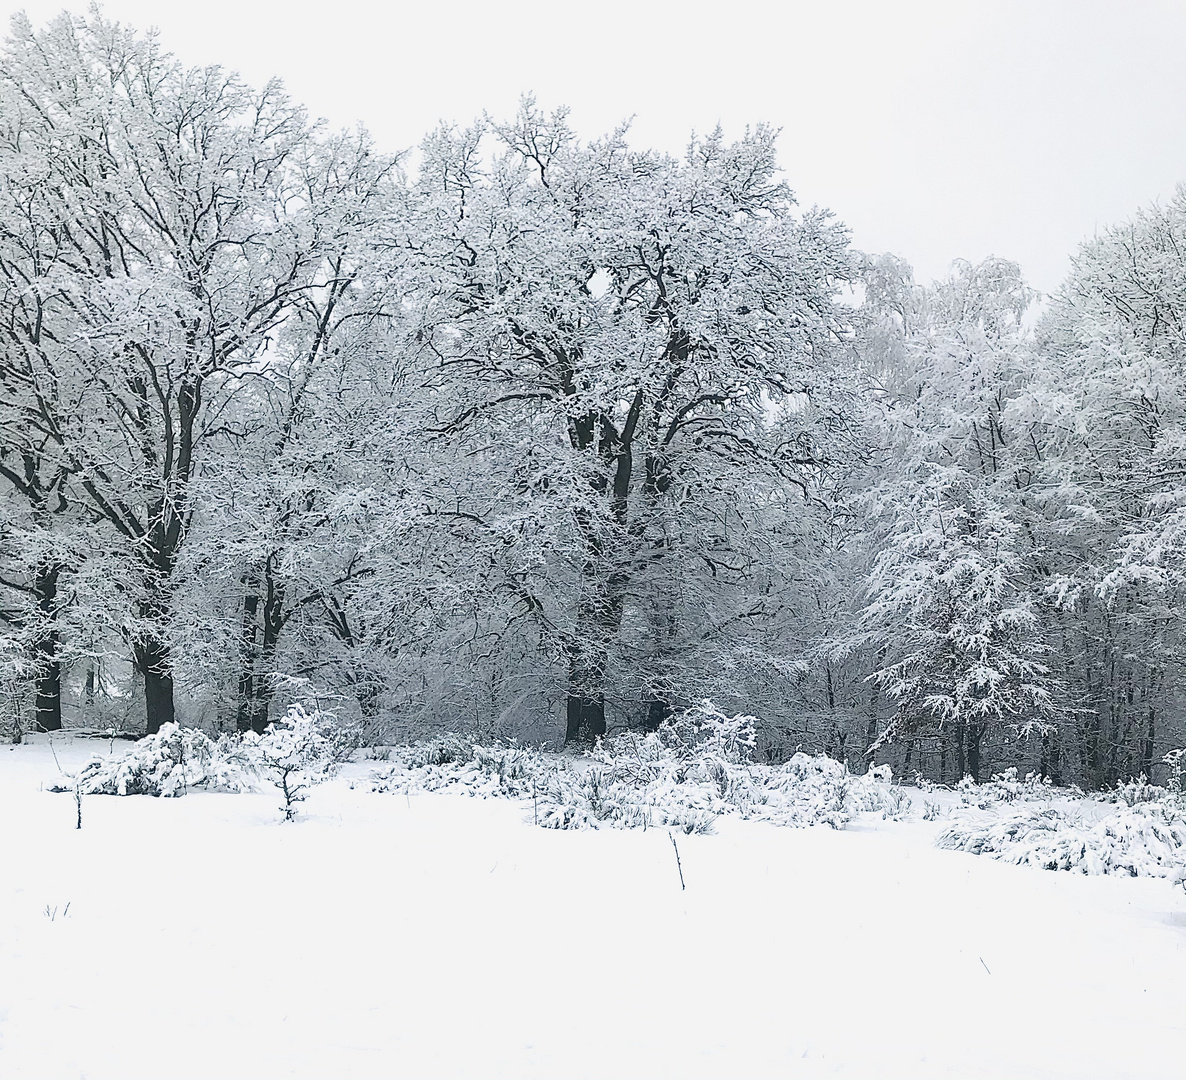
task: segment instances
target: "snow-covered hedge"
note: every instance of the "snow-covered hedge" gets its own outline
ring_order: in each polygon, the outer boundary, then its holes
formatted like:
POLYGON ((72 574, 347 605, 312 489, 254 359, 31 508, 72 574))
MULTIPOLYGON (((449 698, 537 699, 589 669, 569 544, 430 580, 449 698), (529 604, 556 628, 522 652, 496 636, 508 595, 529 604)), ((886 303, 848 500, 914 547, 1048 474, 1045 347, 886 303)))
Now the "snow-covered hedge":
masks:
POLYGON ((839 829, 857 812, 871 812, 898 818, 910 810, 910 801, 890 781, 888 766, 872 770, 865 776, 853 776, 841 762, 800 754, 780 767, 753 764, 749 758, 754 742, 754 718, 723 715, 708 701, 665 722, 656 733, 625 733, 600 742, 590 762, 575 763, 516 746, 496 747, 470 746, 467 752, 436 742, 398 752, 396 762, 375 775, 372 786, 377 791, 429 791, 450 789, 481 797, 531 798, 533 819, 549 828, 672 827, 690 833, 709 832, 718 816, 729 814, 795 826, 825 824, 839 829))
POLYGON ((406 768, 421 768, 427 765, 439 765, 470 761, 473 757, 474 743, 456 734, 450 733, 442 736, 410 745, 391 748, 389 756, 394 762, 406 768))
POLYGON ((1013 864, 1093 874, 1120 874, 1129 876, 1180 877, 1186 855, 1186 823, 1173 805, 1144 801, 1089 824, 1056 807, 1023 806, 993 820, 956 822, 940 833, 935 842, 941 848, 985 854, 1013 864))

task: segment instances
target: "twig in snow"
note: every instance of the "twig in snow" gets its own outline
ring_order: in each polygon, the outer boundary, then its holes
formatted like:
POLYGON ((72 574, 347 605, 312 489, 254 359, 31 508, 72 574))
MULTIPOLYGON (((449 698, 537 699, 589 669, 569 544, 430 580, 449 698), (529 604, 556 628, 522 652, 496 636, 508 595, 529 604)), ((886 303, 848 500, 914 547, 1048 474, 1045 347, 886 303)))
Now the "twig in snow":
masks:
POLYGON ((674 835, 669 832, 669 838, 674 848, 681 885, 681 890, 687 890, 682 873, 682 866, 676 841, 674 835))
POLYGON ((982 957, 978 957, 982 965, 987 973, 991 975, 991 971, 988 968, 982 957))

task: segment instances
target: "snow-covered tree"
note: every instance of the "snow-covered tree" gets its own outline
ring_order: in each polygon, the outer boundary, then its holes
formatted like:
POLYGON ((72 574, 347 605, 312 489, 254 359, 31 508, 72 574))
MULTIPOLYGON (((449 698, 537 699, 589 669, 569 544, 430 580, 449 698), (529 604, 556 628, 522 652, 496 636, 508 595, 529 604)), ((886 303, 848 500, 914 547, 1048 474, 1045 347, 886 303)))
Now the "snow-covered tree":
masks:
POLYGON ((952 742, 958 769, 980 778, 982 738, 993 728, 1025 733, 1049 719, 1057 699, 1046 663, 1045 627, 1040 613, 1039 552, 1025 506, 1030 451, 1024 427, 1012 423, 1010 406, 1025 386, 1029 354, 1022 321, 1032 297, 1014 264, 992 259, 977 266, 957 263, 950 278, 928 290, 916 288, 904 274, 890 290, 886 264, 873 267, 871 296, 892 329, 882 337, 884 419, 879 427, 887 448, 880 477, 867 496, 879 549, 870 572, 864 621, 880 660, 873 677, 895 702, 896 715, 881 739, 938 729, 952 742))
POLYGON ((27 218, 27 227, 6 230, 0 259, 19 265, 24 307, 20 344, 5 355, 14 392, 0 418, 0 444, 20 455, 35 431, 40 492, 67 488, 133 557, 126 584, 136 595, 134 618, 126 628, 143 682, 149 731, 174 718, 171 624, 174 573, 193 517, 192 488, 224 411, 248 378, 266 369, 269 338, 311 297, 333 291, 332 250, 309 177, 323 166, 309 122, 274 83, 257 93, 218 68, 187 70, 161 49, 155 38, 124 29, 93 10, 85 17, 62 15, 38 33, 23 16, 15 17, 0 67, 4 218, 27 218))
POLYGON ((1150 770, 1172 742, 1171 727, 1180 711, 1180 682, 1183 660, 1181 559, 1186 488, 1181 484, 1186 458, 1186 328, 1182 314, 1186 300, 1186 191, 1179 190, 1165 206, 1151 208, 1084 245, 1039 327, 1038 357, 1027 406, 1041 463, 1034 469, 1044 488, 1044 513, 1051 522, 1051 588, 1064 610, 1059 626, 1058 656, 1081 710, 1078 732, 1067 749, 1080 759, 1085 778, 1095 785, 1150 770))
POLYGON ((568 739, 589 739, 605 732, 607 689, 624 668, 622 649, 650 634, 654 675, 643 690, 653 724, 664 716, 679 692, 657 658, 690 635, 703 641, 746 614, 742 585, 754 572, 753 538, 762 502, 795 513, 785 492, 804 492, 835 449, 826 432, 845 422, 847 399, 830 359, 841 330, 834 294, 851 269, 843 231, 820 210, 800 215, 776 165, 773 132, 760 127, 732 145, 719 134, 693 141, 683 161, 629 150, 624 132, 581 146, 561 113, 546 117, 528 100, 513 123, 459 133, 443 129, 425 143, 415 289, 437 394, 440 437, 466 441, 489 480, 488 490, 440 512, 465 519, 507 551, 533 547, 532 571, 517 582, 523 604, 546 623, 566 665, 568 739), (721 590, 733 597, 727 610, 703 602, 721 590))

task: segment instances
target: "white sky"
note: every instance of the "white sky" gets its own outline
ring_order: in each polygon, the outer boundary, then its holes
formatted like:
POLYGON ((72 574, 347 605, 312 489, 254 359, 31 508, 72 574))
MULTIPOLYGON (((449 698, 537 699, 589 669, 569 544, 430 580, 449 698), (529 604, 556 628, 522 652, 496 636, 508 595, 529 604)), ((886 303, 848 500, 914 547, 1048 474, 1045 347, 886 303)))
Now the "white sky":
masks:
MULTIPOLYGON (((164 44, 189 64, 217 63, 242 72, 253 84, 280 75, 295 98, 339 126, 363 121, 386 150, 413 146, 440 118, 466 122, 486 109, 499 118, 512 113, 522 92, 533 91, 543 107, 569 104, 577 131, 594 137, 634 114, 634 143, 679 152, 693 129, 703 132, 721 121, 730 135, 762 119, 782 128, 781 161, 802 203, 826 205, 851 227, 856 247, 904 255, 924 280, 942 274, 951 259, 995 254, 1018 260, 1034 287, 1050 292, 1069 269, 1068 257, 1082 239, 1157 199, 1165 200, 1186 176, 1186 4, 1180 0, 795 0, 784 2, 665 0, 477 0, 310 3, 274 0, 106 0, 106 15, 140 28, 159 26, 164 44)), ((0 0, 3 25, 21 7, 40 24, 67 5, 61 0, 0 0)))

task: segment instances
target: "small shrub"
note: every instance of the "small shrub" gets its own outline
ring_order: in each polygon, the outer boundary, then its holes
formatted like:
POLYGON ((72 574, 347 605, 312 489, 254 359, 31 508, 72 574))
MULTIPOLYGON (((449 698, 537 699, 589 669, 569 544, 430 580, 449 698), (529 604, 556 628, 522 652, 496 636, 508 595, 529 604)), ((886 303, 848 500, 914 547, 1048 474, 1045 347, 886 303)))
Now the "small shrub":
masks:
POLYGON ((1186 766, 1186 747, 1168 751, 1161 761, 1169 767, 1169 778, 1167 784, 1168 789, 1176 794, 1183 794, 1185 790, 1183 780, 1183 771, 1186 766))
POLYGON ((262 736, 245 736, 243 741, 245 753, 261 772, 279 788, 285 800, 282 810, 289 821, 295 818, 297 804, 306 799, 310 788, 332 776, 345 753, 349 742, 333 719, 316 710, 308 714, 301 705, 292 705, 282 719, 271 724, 262 736))
POLYGON ((543 789, 559 768, 558 764, 537 751, 512 743, 496 746, 482 747, 454 736, 393 750, 393 764, 371 776, 372 791, 407 793, 422 791, 454 790, 463 794, 479 797, 524 797, 543 789))

